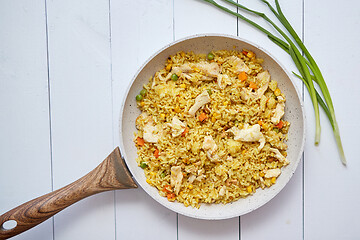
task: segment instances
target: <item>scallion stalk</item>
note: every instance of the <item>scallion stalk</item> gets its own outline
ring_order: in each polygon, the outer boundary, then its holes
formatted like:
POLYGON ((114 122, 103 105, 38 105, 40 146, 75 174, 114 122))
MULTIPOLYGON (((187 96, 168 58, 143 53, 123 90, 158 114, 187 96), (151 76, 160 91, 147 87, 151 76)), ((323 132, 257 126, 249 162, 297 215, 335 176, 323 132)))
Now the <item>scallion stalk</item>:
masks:
POLYGON ((321 72, 318 66, 313 58, 287 19, 282 11, 278 0, 275 0, 276 11, 267 0, 260 0, 265 3, 286 29, 306 56, 306 59, 300 52, 288 35, 283 32, 280 28, 263 13, 253 10, 231 0, 223 0, 234 5, 244 10, 261 17, 273 26, 276 30, 286 41, 284 41, 256 23, 240 14, 220 5, 213 0, 203 0, 245 21, 267 35, 269 39, 290 55, 300 73, 300 75, 293 73, 303 81, 310 95, 314 107, 315 119, 316 123, 315 144, 319 144, 320 134, 320 126, 319 105, 323 108, 332 126, 342 162, 346 166, 346 161, 341 141, 338 125, 335 117, 335 113, 330 94, 321 72), (324 97, 325 101, 324 101, 314 87, 313 81, 317 83, 324 97), (313 74, 312 76, 310 73, 310 69, 313 74))

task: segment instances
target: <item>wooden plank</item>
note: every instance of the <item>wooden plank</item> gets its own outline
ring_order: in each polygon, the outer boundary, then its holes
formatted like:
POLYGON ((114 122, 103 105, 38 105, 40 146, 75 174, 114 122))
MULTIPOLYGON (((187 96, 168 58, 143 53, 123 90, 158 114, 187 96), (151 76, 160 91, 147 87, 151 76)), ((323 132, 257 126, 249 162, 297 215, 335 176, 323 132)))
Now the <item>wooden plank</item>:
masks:
MULTIPOLYGON (((264 206, 253 212, 241 217, 241 239, 245 240, 258 239, 303 239, 303 233, 302 229, 303 219, 303 200, 302 181, 303 177, 302 168, 302 161, 291 180, 287 185, 277 196, 264 206)), ((275 58, 279 60, 288 71, 296 70, 295 66, 292 62, 290 56, 269 40, 267 36, 243 21, 239 21, 239 36, 249 40, 262 47, 272 54, 275 58)), ((291 1, 280 1, 283 11, 300 36, 302 32, 302 1, 297 0, 291 1)), ((266 6, 259 1, 247 1, 245 6, 265 13, 279 25, 279 23, 273 16, 266 6)), ((267 29, 273 32, 272 27, 259 17, 255 17, 248 14, 244 14, 267 29)), ((302 85, 300 81, 293 77, 293 79, 296 83, 299 90, 301 91, 302 85)), ((241 15, 245 12, 240 11, 241 15)))
MULTIPOLYGON (((201 33, 219 33, 235 35, 237 34, 237 27, 236 18, 230 15, 224 13, 206 3, 201 1, 185 0, 175 0, 174 11, 175 35, 175 39, 183 38, 184 37, 201 33)), ((194 219, 180 215, 178 215, 178 235, 179 239, 239 239, 239 218, 235 218, 219 221, 210 221, 194 219)), ((235 9, 228 5, 226 5, 230 8, 235 9)))
MULTIPOLYGON (((360 134, 360 130, 357 123, 360 116, 358 104, 360 100, 358 91, 360 84, 356 76, 360 66, 358 59, 360 52, 358 45, 360 41, 360 34, 357 30, 360 19, 358 12, 360 1, 349 1, 341 2, 341 7, 336 1, 305 1, 305 39, 310 51, 321 69, 332 97, 348 163, 348 167, 342 167, 331 127, 325 115, 321 113, 321 122, 322 130, 320 144, 317 148, 313 145, 314 130, 314 117, 312 113, 308 114, 308 131, 309 139, 306 145, 305 162, 305 239, 357 239, 360 233, 357 219, 360 212, 360 197, 358 193, 360 176, 360 164, 357 152, 358 145, 355 139, 360 134)), ((306 108, 311 109, 312 105, 310 99, 306 96, 306 108)))
MULTIPOLYGON (((128 0, 124 1, 111 1, 111 28, 113 88, 113 109, 114 115, 113 119, 115 132, 118 133, 119 116, 120 106, 124 98, 125 91, 138 68, 142 63, 154 53, 173 39, 173 18, 172 1, 164 0, 155 1, 128 0)), ((145 239, 149 238, 149 233, 157 239, 176 239, 177 235, 177 215, 173 212, 165 208, 156 202, 141 189, 116 191, 116 233, 117 239, 145 239), (139 229, 134 231, 134 226, 139 229)), ((119 138, 116 134, 113 139, 116 145, 119 143, 119 138)))
MULTIPOLYGON (((109 15, 109 1, 105 0, 91 2, 83 0, 75 1, 47 1, 48 11, 50 74, 52 124, 54 189, 60 188, 82 176, 94 168, 112 151, 113 145, 112 110, 110 66, 109 15)), ((88 198, 66 209, 55 217, 55 239, 115 239, 114 192, 109 192, 88 198)))
MULTIPOLYGON (((203 1, 185 0, 174 0, 174 7, 175 39, 183 38, 187 36, 204 33, 219 33, 226 34, 237 35, 237 29, 236 18, 231 15, 221 11, 209 4, 203 1)), ((230 9, 235 10, 235 8, 225 3, 221 3, 230 9)))
MULTIPOLYGON (((0 173, 0 215, 13 208, 33 198, 51 191, 51 175, 50 138, 48 92, 45 9, 43 0, 36 0, 31 2, 26 1, 0 1, 0 8, 0 92, 0 143, 1 148, 0 155, 1 162, 0 173)), ((39 226, 14 238, 15 239, 52 239, 52 220, 50 219, 39 226)))

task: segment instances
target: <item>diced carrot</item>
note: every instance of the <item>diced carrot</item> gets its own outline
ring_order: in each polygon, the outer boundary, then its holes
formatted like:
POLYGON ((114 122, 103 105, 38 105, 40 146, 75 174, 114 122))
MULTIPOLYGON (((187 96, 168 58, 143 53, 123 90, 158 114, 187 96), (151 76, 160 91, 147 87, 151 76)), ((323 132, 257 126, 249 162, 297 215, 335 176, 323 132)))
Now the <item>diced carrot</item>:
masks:
POLYGON ((207 116, 203 111, 199 116, 199 118, 200 122, 204 122, 208 117, 207 116))
POLYGON ((163 189, 163 192, 170 193, 172 193, 172 190, 170 185, 165 185, 163 189))
POLYGON ((143 138, 137 137, 137 144, 140 146, 144 146, 144 144, 145 142, 143 138))
POLYGON ((157 149, 155 149, 154 154, 155 158, 158 158, 159 156, 159 150, 157 149))
POLYGON ((247 75, 246 72, 243 71, 239 73, 238 77, 240 81, 245 81, 247 79, 247 75))
POLYGON ((243 50, 242 49, 242 53, 245 55, 249 54, 248 53, 247 51, 243 50))
POLYGON ((167 199, 170 201, 175 201, 175 197, 176 197, 174 193, 171 193, 167 194, 167 199))
POLYGON ((249 87, 253 89, 257 89, 258 88, 256 83, 252 82, 250 82, 249 87))
POLYGON ((180 135, 184 137, 189 131, 189 127, 186 127, 184 131, 184 132, 180 135))
POLYGON ((284 122, 280 120, 280 122, 275 126, 280 129, 284 126, 284 122))
POLYGON ((261 127, 263 125, 263 121, 259 120, 258 123, 261 127))

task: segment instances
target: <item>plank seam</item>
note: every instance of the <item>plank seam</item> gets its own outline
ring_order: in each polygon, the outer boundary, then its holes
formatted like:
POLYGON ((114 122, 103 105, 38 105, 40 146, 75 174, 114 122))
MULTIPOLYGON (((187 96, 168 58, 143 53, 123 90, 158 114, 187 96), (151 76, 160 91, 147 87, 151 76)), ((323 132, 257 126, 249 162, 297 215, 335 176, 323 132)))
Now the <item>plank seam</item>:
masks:
MULTIPOLYGON (((53 165, 53 154, 52 133, 52 121, 51 100, 51 95, 50 74, 49 53, 49 42, 48 21, 48 15, 47 0, 44 0, 45 20, 45 28, 46 48, 46 55, 47 75, 47 83, 48 99, 49 129, 49 138, 50 158, 50 163, 51 183, 51 191, 54 191, 54 186, 53 165)), ((51 217, 52 225, 52 239, 54 240, 55 238, 55 228, 54 217, 55 216, 51 217)))
MULTIPOLYGON (((303 150, 302 157, 302 239, 304 240, 305 238, 305 155, 303 150)), ((305 44, 305 0, 302 0, 302 40, 305 44)), ((302 97, 304 103, 305 99, 304 83, 302 83, 302 97)))

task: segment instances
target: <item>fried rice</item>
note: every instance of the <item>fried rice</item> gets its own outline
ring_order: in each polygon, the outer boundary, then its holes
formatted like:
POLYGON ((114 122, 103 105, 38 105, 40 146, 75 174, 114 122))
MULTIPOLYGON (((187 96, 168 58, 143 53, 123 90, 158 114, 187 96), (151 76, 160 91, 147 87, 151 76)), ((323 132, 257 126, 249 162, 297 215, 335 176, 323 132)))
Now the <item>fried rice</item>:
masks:
POLYGON ((241 51, 229 50, 212 51, 209 55, 179 52, 168 58, 163 69, 156 72, 136 98, 138 106, 142 112, 136 120, 137 132, 134 139, 137 149, 139 167, 143 168, 147 183, 158 189, 159 194, 171 201, 178 201, 187 206, 200 207, 200 203, 228 203, 254 194, 258 188, 265 188, 275 184, 282 168, 288 164, 286 139, 290 123, 283 120, 286 98, 268 72, 261 67, 262 59, 257 58, 254 52, 245 49, 241 51))

